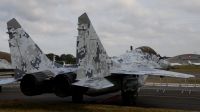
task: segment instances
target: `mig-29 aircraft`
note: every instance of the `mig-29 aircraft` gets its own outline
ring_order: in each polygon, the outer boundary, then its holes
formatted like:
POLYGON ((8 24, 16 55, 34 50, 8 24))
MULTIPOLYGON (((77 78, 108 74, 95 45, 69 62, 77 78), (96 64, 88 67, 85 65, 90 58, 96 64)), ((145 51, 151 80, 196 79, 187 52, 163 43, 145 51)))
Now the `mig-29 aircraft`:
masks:
POLYGON ((131 50, 124 54, 118 56, 118 57, 111 59, 108 57, 107 53, 102 44, 93 26, 86 13, 83 13, 78 19, 78 26, 77 49, 77 54, 76 56, 78 68, 77 71, 77 77, 86 77, 90 79, 94 79, 95 81, 91 81, 90 85, 87 81, 81 80, 78 82, 74 83, 74 85, 86 87, 90 89, 84 94, 91 95, 99 95, 121 90, 122 98, 124 102, 130 105, 134 104, 134 103, 138 96, 138 88, 142 86, 145 82, 148 76, 148 75, 167 76, 184 78, 188 78, 195 77, 192 75, 184 74, 180 73, 165 71, 170 69, 171 67, 169 62, 165 60, 161 57, 150 53, 144 52, 140 49, 131 50), (97 84, 92 83, 99 79, 99 81, 97 84), (102 80, 106 80, 109 82, 104 81, 100 82, 102 80))
MULTIPOLYGON (((152 54, 144 52, 140 49, 132 50, 113 59, 109 58, 90 21, 86 13, 83 13, 78 19, 78 24, 77 51, 76 57, 77 59, 77 66, 69 66, 65 67, 55 62, 50 61, 38 46, 31 38, 23 29, 19 23, 14 19, 10 20, 7 24, 8 28, 9 40, 9 45, 11 54, 12 64, 15 68, 15 74, 13 79, 6 82, 7 83, 17 81, 21 81, 20 86, 21 90, 23 94, 29 96, 33 96, 49 92, 53 93, 59 97, 63 97, 72 96, 73 102, 81 102, 83 99, 83 95, 96 96, 116 92, 121 90, 122 94, 122 98, 126 104, 133 105, 138 95, 138 88, 142 86, 145 82, 148 76, 149 75, 168 76, 186 78, 194 77, 193 75, 189 75, 185 74, 166 71, 163 71, 170 68, 170 64, 166 61, 152 54)), ((0 84, 5 84, 5 82, 1 79, 0 84)))

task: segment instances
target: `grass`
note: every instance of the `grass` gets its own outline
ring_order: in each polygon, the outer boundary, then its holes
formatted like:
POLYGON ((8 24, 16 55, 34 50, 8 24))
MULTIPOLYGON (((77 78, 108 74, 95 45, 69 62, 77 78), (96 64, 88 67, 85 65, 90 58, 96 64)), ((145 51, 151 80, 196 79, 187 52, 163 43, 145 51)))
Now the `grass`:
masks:
MULTIPOLYGON (((161 80, 162 80, 161 83, 176 83, 185 84, 185 79, 183 78, 167 77, 163 77, 161 80)), ((149 82, 154 83, 152 82, 156 83, 160 83, 160 78, 159 76, 149 76, 146 82, 149 82)), ((195 78, 197 79, 193 78, 186 79, 186 83, 191 84, 196 84, 194 83, 199 84, 200 84, 200 80, 199 76, 197 77, 195 78)))
POLYGON ((171 69, 170 71, 178 72, 183 73, 190 73, 188 72, 195 73, 200 73, 200 66, 196 66, 198 67, 191 65, 182 65, 178 66, 175 66, 179 68, 180 69, 171 69))
POLYGON ((13 74, 15 72, 0 72, 0 74, 13 74))
POLYGON ((119 106, 110 105, 94 104, 83 104, 65 103, 66 102, 61 103, 55 102, 57 103, 43 102, 35 102, 17 101, 8 101, 6 102, 1 102, 0 105, 0 112, 28 112, 26 111, 33 112, 62 112, 60 111, 66 112, 64 111, 71 112, 84 112, 82 111, 91 112, 129 112, 133 112, 131 111, 138 112, 186 112, 182 110, 165 109, 153 108, 143 108, 137 107, 119 106))

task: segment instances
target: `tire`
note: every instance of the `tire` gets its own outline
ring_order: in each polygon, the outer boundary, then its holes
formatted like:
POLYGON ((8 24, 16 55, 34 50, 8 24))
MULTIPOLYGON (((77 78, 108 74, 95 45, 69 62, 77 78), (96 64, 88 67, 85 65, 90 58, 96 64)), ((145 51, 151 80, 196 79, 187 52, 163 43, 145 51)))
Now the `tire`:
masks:
POLYGON ((79 94, 76 93, 72 94, 72 101, 75 103, 81 103, 83 100, 83 94, 79 94))
POLYGON ((121 96, 122 94, 122 99, 125 103, 127 105, 131 105, 131 106, 136 104, 136 101, 138 97, 138 92, 136 91, 128 91, 126 92, 122 92, 121 96))

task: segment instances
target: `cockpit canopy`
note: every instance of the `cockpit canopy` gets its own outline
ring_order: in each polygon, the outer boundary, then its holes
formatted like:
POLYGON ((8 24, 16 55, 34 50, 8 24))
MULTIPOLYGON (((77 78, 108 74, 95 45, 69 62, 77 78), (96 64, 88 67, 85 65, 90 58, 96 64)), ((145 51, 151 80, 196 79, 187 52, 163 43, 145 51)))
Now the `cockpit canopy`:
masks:
POLYGON ((147 46, 142 46, 135 49, 139 49, 143 52, 149 53, 150 54, 157 55, 157 53, 151 48, 147 46))

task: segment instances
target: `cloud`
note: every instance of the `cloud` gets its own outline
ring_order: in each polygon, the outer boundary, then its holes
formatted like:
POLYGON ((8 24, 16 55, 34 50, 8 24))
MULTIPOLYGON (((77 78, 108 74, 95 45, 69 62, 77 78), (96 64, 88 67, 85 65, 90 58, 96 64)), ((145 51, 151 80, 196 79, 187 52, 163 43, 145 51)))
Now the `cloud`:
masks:
POLYGON ((43 1, 35 0, 20 0, 20 2, 16 0, 7 0, 5 1, 0 1, 0 29, 1 39, 0 44, 4 46, 0 50, 10 52, 6 40, 8 38, 6 26, 6 22, 15 17, 23 27, 40 47, 46 53, 54 52, 56 54, 61 54, 66 53, 75 55, 76 51, 76 47, 77 25, 78 18, 82 13, 87 12, 95 29, 107 51, 110 56, 119 55, 126 52, 131 45, 135 48, 142 46, 150 46, 157 52, 162 55, 175 56, 184 53, 196 52, 200 54, 199 48, 200 36, 200 24, 199 26, 200 17, 199 13, 200 11, 199 0, 183 0, 180 2, 172 0, 165 1, 155 0, 151 1, 145 0, 104 0, 92 0, 94 1, 86 0, 82 1, 74 0, 41 0, 43 1))

